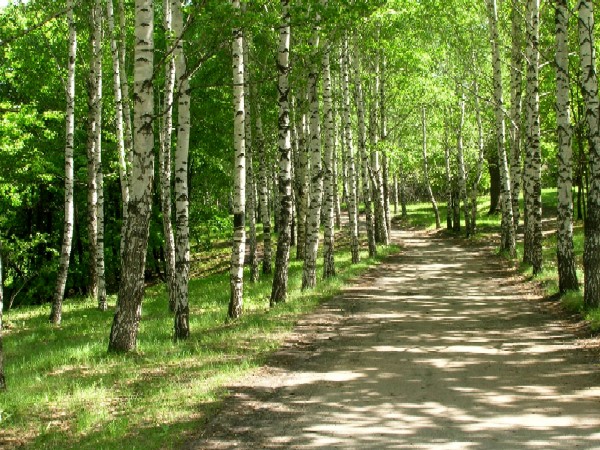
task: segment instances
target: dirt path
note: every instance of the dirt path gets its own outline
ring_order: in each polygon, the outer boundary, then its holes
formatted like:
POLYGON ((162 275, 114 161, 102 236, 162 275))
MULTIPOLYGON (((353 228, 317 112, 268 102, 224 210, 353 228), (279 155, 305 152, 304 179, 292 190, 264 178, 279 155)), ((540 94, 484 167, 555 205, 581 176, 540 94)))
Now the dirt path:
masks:
POLYGON ((485 248, 466 248, 459 243, 414 232, 402 231, 394 234, 406 246, 401 254, 390 259, 344 290, 343 294, 301 322, 293 339, 259 372, 235 386, 221 414, 209 424, 201 440, 190 444, 189 449, 262 448, 308 449, 317 448, 372 449, 570 449, 575 448, 600 449, 600 362, 597 353, 585 351, 583 345, 530 289, 511 274, 502 261, 485 248))

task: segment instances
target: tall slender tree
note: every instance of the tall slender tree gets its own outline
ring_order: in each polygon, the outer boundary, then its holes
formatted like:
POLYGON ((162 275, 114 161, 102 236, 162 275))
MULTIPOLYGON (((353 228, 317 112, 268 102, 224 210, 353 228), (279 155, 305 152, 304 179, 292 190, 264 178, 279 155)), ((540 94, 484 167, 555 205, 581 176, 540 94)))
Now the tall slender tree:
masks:
POLYGON ((259 169, 258 186, 260 209, 260 214, 263 227, 263 235, 262 233, 263 247, 262 274, 268 275, 272 273, 272 267, 271 262, 272 258, 271 241, 271 216, 269 204, 269 190, 268 186, 269 174, 269 169, 267 153, 263 129, 260 102, 258 98, 255 94, 256 88, 254 84, 251 87, 251 93, 252 97, 258 99, 255 103, 255 127, 256 133, 255 148, 259 153, 259 169))
POLYGON ((289 4, 289 0, 281 0, 281 21, 279 27, 279 43, 277 63, 278 75, 279 110, 278 131, 279 163, 279 191, 281 210, 281 216, 279 224, 279 232, 276 255, 275 270, 270 301, 271 306, 286 300, 287 296, 292 206, 291 171, 291 137, 290 126, 289 87, 290 25, 291 20, 289 4))
POLYGON ((188 182, 189 162, 189 143, 191 127, 190 110, 190 86, 183 40, 184 25, 181 0, 171 0, 171 7, 175 45, 174 50, 178 110, 177 127, 177 142, 175 152, 175 182, 174 186, 175 200, 175 289, 176 293, 175 298, 174 335, 175 340, 187 339, 190 333, 189 318, 189 282, 190 260, 189 225, 189 186, 188 182))
POLYGON ((159 162, 159 169, 160 199, 164 239, 165 269, 169 308, 170 311, 174 311, 176 302, 175 275, 175 240, 172 222, 172 150, 173 109, 176 76, 175 71, 174 48, 177 43, 174 36, 172 7, 171 0, 163 0, 163 19, 167 45, 167 54, 165 66, 165 78, 163 98, 163 111, 161 111, 162 123, 158 156, 159 162))
POLYGON ((510 138, 510 162, 511 195, 513 214, 513 218, 515 229, 518 227, 520 219, 519 200, 519 196, 521 188, 521 173, 522 169, 521 158, 521 143, 522 139, 521 130, 521 110, 523 67, 523 15, 522 0, 514 0, 511 9, 511 42, 510 89, 511 93, 509 134, 510 138))
POLYGON ((128 207, 130 213, 123 238, 123 255, 122 274, 114 317, 109 340, 109 351, 122 352, 133 351, 136 347, 144 290, 144 273, 149 232, 152 200, 152 190, 154 170, 154 133, 153 129, 154 113, 153 67, 154 61, 154 5, 152 0, 135 0, 134 104, 134 146, 132 154, 132 168, 130 200, 128 207))
POLYGON ((314 288, 316 284, 316 265, 319 242, 319 236, 323 190, 322 154, 321 149, 321 122, 318 86, 319 66, 317 59, 319 52, 319 15, 315 19, 310 44, 312 51, 312 60, 308 80, 309 109, 310 113, 309 126, 309 139, 311 172, 310 181, 310 201, 307 219, 307 230, 302 282, 302 289, 314 288))
MULTIPOLYGON (((237 27, 233 31, 232 55, 234 111, 234 142, 235 156, 234 161, 233 216, 234 230, 230 277, 231 293, 228 314, 229 318, 237 318, 242 314, 243 302, 243 274, 245 254, 245 243, 246 239, 245 228, 246 161, 245 148, 245 111, 244 76, 243 30, 237 27)), ((240 0, 232 0, 233 9, 240 12, 240 0)))
POLYGON ((600 117, 600 103, 598 95, 598 80, 596 66, 594 30, 594 15, 593 2, 589 0, 580 0, 577 6, 581 71, 582 76, 581 89, 585 101, 587 122, 589 130, 589 188, 587 198, 587 215, 585 221, 584 250, 584 305, 589 308, 598 307, 600 303, 600 129, 598 121, 600 117))
POLYGON ((2 252, 3 250, 2 241, 0 237, 0 391, 6 390, 6 380, 4 372, 4 362, 3 339, 3 300, 4 300, 3 293, 3 275, 2 252))
POLYGON ((492 53, 493 81, 494 101, 496 145, 497 149, 501 180, 502 210, 501 233, 501 243, 500 247, 502 251, 506 251, 513 258, 516 253, 515 230, 513 220, 510 176, 505 146, 505 130, 502 83, 502 69, 498 25, 498 17, 497 4, 496 0, 487 0, 490 38, 492 53))
POLYGON ((457 156, 458 178, 460 195, 458 200, 463 202, 465 222, 465 228, 467 237, 470 237, 471 230, 469 208, 469 200, 467 188, 467 177, 464 157, 463 134, 465 115, 465 102, 464 93, 461 91, 459 102, 459 123, 457 129, 457 156))
POLYGON ((353 264, 359 263, 360 259, 358 231, 358 221, 357 192, 352 131, 352 123, 350 113, 350 105, 349 82, 350 58, 347 32, 345 32, 343 37, 341 58, 342 82, 342 109, 345 149, 347 165, 347 181, 348 185, 347 198, 351 252, 351 259, 353 264))
POLYGON ((435 197, 432 189, 430 180, 428 167, 427 144, 426 108, 423 106, 421 110, 422 114, 422 145, 423 167, 423 172, 428 193, 431 202, 435 217, 436 225, 436 229, 440 229, 441 227, 439 211, 435 197))
POLYGON ((74 0, 67 0, 67 19, 69 32, 67 74, 65 89, 66 99, 66 115, 65 162, 64 227, 60 257, 60 261, 50 317, 50 323, 60 324, 62 316, 62 306, 67 278, 72 246, 74 223, 74 140, 75 118, 75 70, 77 47, 77 39, 76 26, 74 18, 74 0))
POLYGON ((570 89, 568 35, 569 12, 567 0, 557 0, 555 6, 556 53, 555 57, 556 79, 557 92, 556 97, 558 149, 558 194, 557 217, 557 255, 559 282, 559 289, 561 293, 571 290, 579 290, 579 285, 576 272, 574 255, 573 232, 572 170, 572 154, 571 141, 572 131, 570 119, 570 104, 569 95, 570 89))

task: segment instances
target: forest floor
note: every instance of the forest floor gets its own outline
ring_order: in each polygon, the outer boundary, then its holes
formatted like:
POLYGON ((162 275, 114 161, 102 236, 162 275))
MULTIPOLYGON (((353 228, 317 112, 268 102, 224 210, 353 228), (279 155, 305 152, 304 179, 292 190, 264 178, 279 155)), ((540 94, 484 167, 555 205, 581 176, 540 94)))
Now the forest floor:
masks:
POLYGON ((381 449, 463 449, 600 448, 600 342, 547 299, 533 283, 525 282, 510 263, 495 254, 492 247, 418 230, 394 230, 393 238, 404 247, 400 254, 388 258, 300 322, 291 338, 259 371, 229 387, 231 394, 219 412, 186 448, 193 449, 264 448, 306 449, 310 448, 381 449))

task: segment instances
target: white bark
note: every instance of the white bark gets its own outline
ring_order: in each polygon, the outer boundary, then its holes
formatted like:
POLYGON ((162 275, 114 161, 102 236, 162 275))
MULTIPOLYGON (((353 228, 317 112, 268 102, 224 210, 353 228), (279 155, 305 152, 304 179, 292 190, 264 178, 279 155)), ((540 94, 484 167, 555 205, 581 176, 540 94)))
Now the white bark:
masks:
POLYGON ((64 227, 59 266, 50 319, 51 323, 60 324, 62 316, 62 305, 68 273, 72 245, 74 210, 74 162, 73 158, 74 148, 75 98, 75 71, 77 44, 77 37, 74 16, 74 0, 67 0, 67 18, 69 31, 68 46, 68 56, 66 86, 66 113, 65 162, 64 227))
MULTIPOLYGON (((228 315, 231 319, 241 316, 243 304, 243 273, 245 253, 245 198, 246 176, 245 133, 245 106, 244 83, 243 34, 241 28, 235 28, 233 32, 232 55, 234 111, 234 148, 235 152, 234 165, 233 210, 234 229, 230 276, 231 292, 228 315)), ((240 0, 232 0, 232 4, 235 10, 240 10, 240 0)))
POLYGON ((354 152, 352 132, 352 125, 350 113, 349 74, 350 59, 348 45, 348 37, 345 32, 343 39, 343 45, 341 58, 342 80, 342 108, 345 148, 348 174, 347 175, 348 189, 347 193, 350 239, 352 259, 354 265, 360 261, 358 229, 357 191, 354 158, 354 152))
POLYGON ((428 167, 427 146, 427 137, 426 114, 426 108, 422 106, 422 151, 423 161, 424 177, 428 193, 434 212, 436 224, 436 230, 441 228, 439 212, 436 200, 432 190, 429 175, 428 167))
POLYGON ((600 131, 598 122, 600 117, 600 103, 598 95, 598 80, 596 68, 596 61, 594 31, 594 17, 593 2, 588 0, 580 0, 577 6, 579 17, 578 21, 580 57, 582 73, 581 88, 586 106, 586 116, 589 129, 589 142, 590 146, 589 157, 589 184, 587 208, 587 215, 585 223, 584 252, 584 305, 588 308, 598 307, 600 303, 600 131))
POLYGON ((464 93, 461 93, 461 97, 459 103, 459 123, 457 131, 457 160, 459 180, 460 197, 459 201, 463 201, 463 208, 465 219, 465 228, 467 237, 471 236, 471 231, 468 196, 466 177, 466 171, 464 159, 463 132, 465 113, 465 104, 464 93))
POLYGON ((151 214, 153 177, 154 173, 154 134, 153 130, 154 110, 153 72, 154 54, 154 13, 152 0, 135 0, 135 24, 134 103, 134 126, 135 136, 131 171, 130 202, 128 206, 130 214, 123 238, 123 252, 122 275, 117 302, 109 343, 109 351, 126 352, 136 348, 144 289, 144 272, 151 214))
POLYGON ((476 230, 477 214, 477 205, 479 186, 483 172, 484 160, 484 152, 485 148, 484 141, 484 135, 479 98, 479 86, 477 76, 474 81, 474 100, 476 117, 478 132, 478 156, 476 170, 470 192, 471 196, 471 233, 475 234, 476 230))
POLYGON ((492 50, 493 81, 496 134, 498 158, 501 178, 502 211, 501 234, 501 244, 500 249, 507 252, 511 257, 515 257, 515 231, 513 221, 510 175, 505 147, 505 128, 503 107, 502 74, 499 37, 497 25, 498 23, 497 5, 496 0, 487 0, 489 16, 489 23, 490 39, 492 50))
POLYGON ((3 270, 2 259, 2 241, 0 236, 0 391, 6 390, 6 381, 4 371, 4 362, 3 339, 2 335, 3 333, 3 275, 2 268, 3 270))
POLYGON ((523 40, 522 34, 523 12, 521 0, 516 0, 511 9, 512 35, 511 58, 511 81, 510 85, 511 93, 511 97, 510 114, 511 124, 509 128, 510 132, 510 147, 511 145, 510 162, 511 194, 514 226, 517 230, 520 221, 519 196, 521 188, 521 173, 522 169, 521 158, 521 105, 522 89, 523 67, 523 50, 522 46, 523 40))
POLYGON ((279 200, 281 207, 281 217, 279 223, 279 232, 276 255, 275 270, 270 301, 271 306, 286 300, 288 287, 288 277, 292 207, 291 167, 292 163, 290 122, 289 87, 291 20, 289 6, 289 0, 281 0, 281 20, 279 28, 279 44, 277 61, 278 75, 278 90, 279 106, 278 129, 279 164, 279 200))
POLYGON ((175 152, 175 182, 174 186, 175 200, 175 278, 174 282, 175 294, 174 338, 178 340, 187 339, 190 333, 189 320, 189 282, 190 260, 189 227, 189 188, 188 184, 189 144, 191 124, 190 115, 190 88, 184 51, 182 6, 180 0, 171 0, 171 9, 173 21, 173 31, 176 44, 174 53, 178 108, 177 129, 177 142, 175 152))

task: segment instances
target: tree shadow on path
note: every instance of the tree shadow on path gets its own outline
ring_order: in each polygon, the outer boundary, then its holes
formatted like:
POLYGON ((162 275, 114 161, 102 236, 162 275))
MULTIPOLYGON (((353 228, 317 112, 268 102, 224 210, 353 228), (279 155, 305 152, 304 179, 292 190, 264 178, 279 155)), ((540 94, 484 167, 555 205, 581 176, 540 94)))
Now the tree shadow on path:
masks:
POLYGON ((485 247, 466 247, 455 241, 429 236, 422 232, 395 231, 395 238, 404 241, 404 251, 371 271, 298 325, 293 338, 257 373, 231 388, 232 395, 225 403, 222 411, 208 426, 200 440, 187 444, 190 449, 260 448, 461 449, 600 448, 600 366, 597 356, 582 349, 579 341, 554 314, 546 310, 536 293, 485 247))

